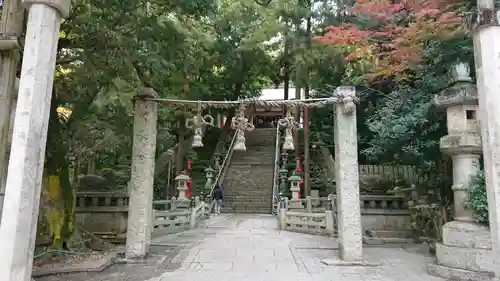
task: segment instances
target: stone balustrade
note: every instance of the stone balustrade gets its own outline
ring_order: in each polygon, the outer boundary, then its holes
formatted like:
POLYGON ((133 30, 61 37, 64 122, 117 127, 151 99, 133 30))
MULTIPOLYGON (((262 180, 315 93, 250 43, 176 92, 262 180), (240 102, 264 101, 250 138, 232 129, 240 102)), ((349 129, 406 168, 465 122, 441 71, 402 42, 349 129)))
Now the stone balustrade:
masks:
POLYGON ((322 213, 312 213, 300 212, 288 211, 285 209, 280 209, 279 215, 278 215, 280 223, 279 224, 281 230, 286 230, 304 233, 318 234, 323 235, 334 235, 334 220, 332 211, 326 211, 322 213))
MULTIPOLYGON (((121 236, 125 234, 127 229, 128 209, 128 204, 129 198, 127 193, 122 191, 98 192, 93 191, 89 192, 77 192, 76 197, 76 219, 77 223, 81 223, 85 229, 97 235, 106 235, 121 236)), ((188 227, 193 227, 200 221, 209 214, 213 206, 213 202, 203 202, 195 197, 195 208, 190 208, 191 200, 185 199, 184 200, 173 197, 171 200, 157 200, 153 201, 153 222, 154 228, 165 229, 178 228, 182 230, 188 227)))
MULTIPOLYGON (((411 229, 411 220, 407 203, 403 197, 391 195, 360 195, 360 201, 362 228, 364 230, 400 230, 402 231, 411 229)), ((285 199, 286 210, 301 213, 317 213, 322 214, 329 209, 327 205, 333 203, 331 208, 336 212, 336 195, 331 195, 328 197, 317 198, 309 197, 302 199, 285 199)))
POLYGON ((127 193, 123 191, 107 191, 103 192, 95 191, 76 192, 76 222, 82 224, 85 229, 95 234, 110 234, 117 235, 125 233, 127 228, 128 208, 129 198, 127 193))
POLYGON ((174 197, 172 200, 159 200, 153 202, 152 225, 155 229, 162 230, 167 229, 171 232, 174 227, 177 230, 183 230, 187 228, 193 228, 208 215, 212 207, 212 203, 207 203, 199 199, 199 197, 195 197, 194 201, 192 204, 190 200, 179 200, 174 197), (158 205, 162 209, 156 209, 158 205), (194 206, 190 206, 194 204, 194 206))
MULTIPOLYGON (((127 229, 128 205, 128 194, 122 191, 100 192, 93 191, 91 192, 77 192, 76 213, 76 219, 78 223, 82 223, 86 229, 97 235, 123 235, 127 229)), ((362 218, 362 226, 364 230, 410 230, 410 218, 406 203, 403 197, 388 195, 361 195, 360 203, 362 218)), ((187 199, 178 199, 174 197, 169 200, 157 200, 153 201, 154 225, 155 230, 167 229, 170 231, 174 228, 183 229, 191 227, 192 223, 195 216, 194 225, 212 211, 213 202, 206 202, 196 201, 196 215, 192 215, 191 201, 187 199)), ((287 211, 290 215, 290 221, 288 229, 304 232, 325 233, 326 229, 325 212, 332 199, 335 203, 335 195, 330 195, 330 198, 326 197, 317 198, 309 197, 302 199, 290 199, 285 201, 287 211), (314 214, 312 217, 306 214, 314 214)), ((335 211, 335 204, 331 207, 335 211)))

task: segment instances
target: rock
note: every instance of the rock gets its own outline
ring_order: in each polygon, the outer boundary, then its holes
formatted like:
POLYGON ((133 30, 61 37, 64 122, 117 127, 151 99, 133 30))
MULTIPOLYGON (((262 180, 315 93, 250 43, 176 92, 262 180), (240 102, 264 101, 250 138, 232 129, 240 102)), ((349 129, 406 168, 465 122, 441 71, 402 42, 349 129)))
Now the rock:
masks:
POLYGON ((390 180, 379 175, 360 175, 359 178, 360 188, 361 194, 387 194, 389 190, 393 188, 393 182, 390 180))
POLYGON ((108 191, 114 188, 113 184, 106 178, 101 176, 90 174, 88 175, 80 175, 78 178, 78 185, 77 190, 80 191, 108 191))

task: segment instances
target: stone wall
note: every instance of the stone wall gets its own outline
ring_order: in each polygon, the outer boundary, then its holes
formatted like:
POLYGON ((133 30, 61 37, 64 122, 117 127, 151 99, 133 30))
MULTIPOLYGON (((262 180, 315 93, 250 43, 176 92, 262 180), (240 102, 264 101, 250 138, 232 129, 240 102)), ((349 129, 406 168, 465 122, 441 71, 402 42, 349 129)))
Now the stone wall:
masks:
POLYGON ((76 219, 77 223, 82 223, 85 229, 95 234, 121 234, 125 233, 127 229, 128 209, 129 198, 127 193, 123 191, 105 191, 103 192, 90 191, 86 192, 77 192, 76 219))
POLYGON ((363 230, 411 230, 411 219, 406 201, 401 197, 394 196, 374 195, 361 195, 361 216, 363 230))

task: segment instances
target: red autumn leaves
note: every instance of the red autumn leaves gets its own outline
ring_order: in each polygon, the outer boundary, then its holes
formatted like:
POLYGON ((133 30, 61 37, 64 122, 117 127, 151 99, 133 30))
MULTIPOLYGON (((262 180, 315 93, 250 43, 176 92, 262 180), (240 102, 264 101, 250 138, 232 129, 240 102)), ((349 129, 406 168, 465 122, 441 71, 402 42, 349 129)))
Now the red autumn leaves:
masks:
POLYGON ((313 38, 318 42, 342 47, 346 54, 345 59, 350 62, 362 61, 366 64, 370 64, 368 75, 372 77, 389 76, 398 76, 418 66, 425 44, 434 39, 446 40, 463 33, 462 23, 463 19, 457 16, 447 1, 437 0, 424 0, 404 1, 394 4, 389 0, 358 0, 350 10, 348 14, 358 16, 361 22, 358 26, 351 24, 343 24, 339 26, 331 26, 325 29, 325 35, 313 38))

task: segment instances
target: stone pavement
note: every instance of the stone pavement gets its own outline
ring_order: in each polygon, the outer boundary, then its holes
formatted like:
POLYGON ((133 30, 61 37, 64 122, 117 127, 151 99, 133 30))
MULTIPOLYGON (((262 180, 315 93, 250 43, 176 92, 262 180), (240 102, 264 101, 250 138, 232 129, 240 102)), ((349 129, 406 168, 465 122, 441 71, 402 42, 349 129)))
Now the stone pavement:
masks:
POLYGON ((417 281, 438 281, 442 279, 427 275, 426 266, 434 259, 424 255, 418 246, 409 246, 405 249, 401 248, 365 248, 365 258, 370 262, 380 264, 376 266, 327 266, 320 263, 321 259, 338 257, 336 240, 326 237, 277 231, 277 218, 269 215, 222 215, 211 219, 206 226, 174 235, 164 236, 156 239, 152 248, 153 255, 142 264, 117 264, 99 273, 84 273, 42 277, 35 280, 40 281, 182 281, 194 280, 223 281, 275 281, 279 280, 316 281, 417 281))

